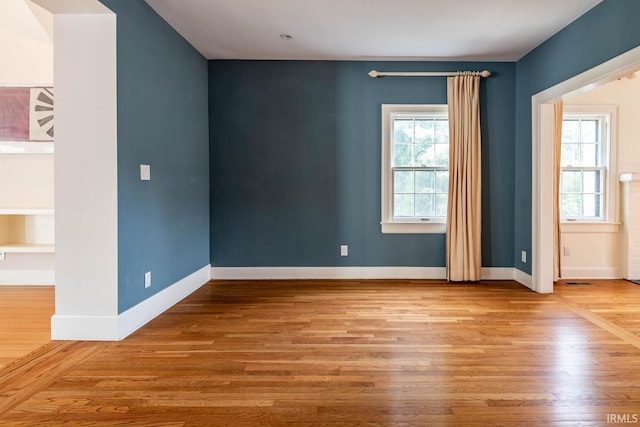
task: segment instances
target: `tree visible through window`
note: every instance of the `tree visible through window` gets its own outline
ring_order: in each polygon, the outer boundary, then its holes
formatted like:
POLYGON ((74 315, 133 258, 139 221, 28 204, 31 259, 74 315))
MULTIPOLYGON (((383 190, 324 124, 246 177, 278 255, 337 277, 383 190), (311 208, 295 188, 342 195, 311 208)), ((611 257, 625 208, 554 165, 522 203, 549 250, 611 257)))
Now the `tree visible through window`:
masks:
POLYGON ((561 217, 566 220, 603 220, 606 216, 605 204, 606 198, 608 146, 608 115, 582 114, 574 113, 564 115, 562 133, 561 170, 561 182, 560 195, 561 217))
POLYGON ((446 104, 382 104, 382 122, 381 155, 382 159, 381 180, 381 229, 383 233, 445 233, 446 229, 449 174, 449 135, 448 108, 446 104))
POLYGON ((392 153, 393 205, 393 219, 403 219, 446 218, 447 210, 449 147, 449 130, 447 117, 442 115, 420 115, 401 114, 393 117, 392 127, 393 143, 392 153))

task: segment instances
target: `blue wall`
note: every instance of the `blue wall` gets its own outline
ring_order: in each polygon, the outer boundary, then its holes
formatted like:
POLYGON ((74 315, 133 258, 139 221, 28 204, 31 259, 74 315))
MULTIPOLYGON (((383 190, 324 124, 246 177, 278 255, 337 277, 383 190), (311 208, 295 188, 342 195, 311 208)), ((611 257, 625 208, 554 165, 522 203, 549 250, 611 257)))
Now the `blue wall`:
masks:
POLYGON ((119 285, 118 294, 119 312, 122 312, 209 263, 209 197, 207 61, 142 0, 102 0, 117 16, 118 193, 119 285), (151 164, 151 181, 139 181, 139 167, 140 163, 151 164), (147 270, 152 272, 152 288, 144 289, 144 274, 147 270))
POLYGON ((381 103, 446 103, 445 78, 403 78, 371 79, 365 74, 370 70, 417 70, 490 69, 495 74, 482 82, 481 97, 483 141, 483 266, 514 266, 530 274, 530 264, 520 264, 520 250, 531 251, 531 96, 639 45, 640 33, 637 29, 640 4, 637 0, 606 0, 516 63, 217 61, 206 61, 142 0, 100 0, 117 14, 118 64, 119 294, 120 313, 210 262, 217 266, 444 266, 444 235, 385 235, 380 232, 380 110, 381 103), (139 163, 152 165, 152 182, 139 182, 139 163), (144 271, 153 271, 153 287, 145 291, 143 284, 144 271), (339 257, 338 245, 349 244, 350 257, 339 257))
POLYGON ((510 63, 249 61, 209 61, 211 215, 211 263, 215 266, 444 266, 445 254, 444 234, 382 234, 380 230, 381 103, 446 103, 446 78, 372 78, 366 74, 372 69, 388 71, 490 69, 494 76, 483 81, 481 89, 483 188, 483 266, 513 266, 514 194, 514 125, 515 63, 510 63), (339 257, 339 244, 349 244, 349 257, 339 257))
POLYGON ((516 117, 516 137, 515 162, 518 166, 515 172, 515 226, 513 266, 527 273, 531 273, 531 263, 523 264, 520 260, 520 251, 525 250, 531 254, 532 215, 531 190, 532 135, 531 114, 531 97, 536 94, 640 45, 640 27, 638 23, 640 16, 640 0, 605 0, 517 62, 516 117))

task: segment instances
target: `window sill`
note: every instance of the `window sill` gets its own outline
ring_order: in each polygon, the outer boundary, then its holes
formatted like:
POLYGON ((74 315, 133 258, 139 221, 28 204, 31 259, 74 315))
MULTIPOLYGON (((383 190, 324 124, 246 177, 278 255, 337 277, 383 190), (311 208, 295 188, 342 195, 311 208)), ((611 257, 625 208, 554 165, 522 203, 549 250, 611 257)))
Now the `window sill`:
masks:
POLYGON ((446 234, 446 222, 425 222, 409 221, 407 222, 381 222, 381 231, 385 234, 446 234))
POLYGON ((577 221, 573 222, 561 222, 560 229, 562 233, 617 233, 619 230, 620 223, 616 222, 596 222, 577 221))

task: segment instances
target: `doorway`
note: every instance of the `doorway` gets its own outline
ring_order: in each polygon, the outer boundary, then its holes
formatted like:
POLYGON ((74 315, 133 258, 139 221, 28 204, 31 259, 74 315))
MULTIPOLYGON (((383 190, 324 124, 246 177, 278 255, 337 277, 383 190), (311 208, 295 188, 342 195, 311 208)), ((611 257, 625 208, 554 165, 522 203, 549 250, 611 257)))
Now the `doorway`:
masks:
POLYGON ((553 118, 553 104, 567 95, 582 93, 632 73, 640 68, 640 46, 533 96, 532 101, 532 262, 532 289, 541 293, 553 293, 553 222, 550 214, 553 204, 553 135, 554 131, 553 118))

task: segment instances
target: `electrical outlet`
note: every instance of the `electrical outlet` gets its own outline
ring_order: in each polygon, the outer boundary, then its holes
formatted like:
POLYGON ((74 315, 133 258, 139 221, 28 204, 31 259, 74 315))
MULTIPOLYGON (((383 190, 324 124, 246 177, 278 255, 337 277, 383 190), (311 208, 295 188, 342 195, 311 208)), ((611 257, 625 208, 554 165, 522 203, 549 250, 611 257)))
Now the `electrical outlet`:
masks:
POLYGON ((145 288, 149 288, 151 285, 151 272, 149 271, 145 273, 144 278, 144 282, 145 288))
POLYGON ((571 248, 567 246, 565 246, 564 249, 564 256, 566 257, 570 257, 571 255, 571 248))
POLYGON ((521 259, 522 263, 527 263, 527 252, 523 250, 521 253, 521 259))
POLYGON ((348 245, 341 245, 340 248, 340 255, 344 257, 344 256, 348 256, 348 245))
POLYGON ((143 180, 149 180, 151 179, 150 174, 150 165, 140 164, 140 179, 143 180))
POLYGON ((0 261, 4 261, 5 259, 5 252, 0 252, 0 261))

